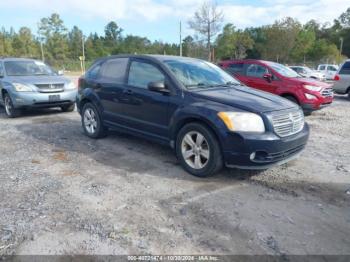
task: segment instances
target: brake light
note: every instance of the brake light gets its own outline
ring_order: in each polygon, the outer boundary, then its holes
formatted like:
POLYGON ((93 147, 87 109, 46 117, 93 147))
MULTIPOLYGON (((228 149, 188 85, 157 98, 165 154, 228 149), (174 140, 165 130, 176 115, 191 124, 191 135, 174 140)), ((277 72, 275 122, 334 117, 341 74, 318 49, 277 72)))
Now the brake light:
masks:
POLYGON ((82 88, 83 80, 84 79, 80 78, 78 80, 78 90, 81 90, 82 88))
POLYGON ((337 74, 336 76, 335 74, 334 81, 339 81, 340 80, 340 76, 337 74))

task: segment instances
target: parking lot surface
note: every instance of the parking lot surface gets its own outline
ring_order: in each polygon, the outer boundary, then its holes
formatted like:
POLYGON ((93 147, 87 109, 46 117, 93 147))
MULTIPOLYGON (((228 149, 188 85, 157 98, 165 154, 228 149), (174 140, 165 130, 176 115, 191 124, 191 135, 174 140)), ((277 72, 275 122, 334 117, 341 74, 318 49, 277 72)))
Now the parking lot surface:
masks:
POLYGON ((78 112, 62 113, 58 110, 32 111, 17 119, 7 119, 1 107, 0 114, 0 254, 197 254, 350 254, 350 122, 349 113, 350 101, 339 95, 333 105, 306 118, 311 128, 311 136, 308 146, 300 158, 288 164, 261 172, 225 170, 215 177, 204 179, 192 177, 180 167, 171 149, 138 138, 112 131, 106 139, 92 140, 83 135, 78 112))

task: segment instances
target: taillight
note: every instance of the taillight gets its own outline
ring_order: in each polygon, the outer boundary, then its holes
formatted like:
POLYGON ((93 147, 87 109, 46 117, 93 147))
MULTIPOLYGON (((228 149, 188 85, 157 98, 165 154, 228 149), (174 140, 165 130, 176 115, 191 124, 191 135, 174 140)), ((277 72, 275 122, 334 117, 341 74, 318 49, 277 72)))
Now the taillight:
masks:
POLYGON ((79 78, 78 81, 78 90, 81 90, 82 88, 83 83, 83 79, 81 78, 79 78))
POLYGON ((337 74, 336 76, 335 74, 334 81, 339 81, 340 80, 340 76, 337 74))

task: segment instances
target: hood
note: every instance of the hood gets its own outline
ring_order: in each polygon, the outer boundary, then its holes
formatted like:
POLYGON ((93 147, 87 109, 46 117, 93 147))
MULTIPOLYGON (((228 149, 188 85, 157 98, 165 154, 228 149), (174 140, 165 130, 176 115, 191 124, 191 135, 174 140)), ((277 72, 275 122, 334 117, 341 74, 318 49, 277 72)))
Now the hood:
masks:
POLYGON ((280 97, 269 93, 257 90, 244 86, 236 86, 238 87, 226 88, 215 88, 204 90, 196 90, 191 92, 193 96, 198 97, 216 102, 221 103, 240 109, 252 112, 256 112, 261 113, 267 112, 278 111, 293 108, 298 108, 298 106, 291 102, 286 99, 280 97))
POLYGON ((10 76, 5 79, 9 82, 15 83, 16 82, 24 84, 32 84, 30 85, 37 84, 66 84, 70 83, 70 80, 62 76, 10 76))
POLYGON ((324 87, 330 87, 331 85, 324 82, 318 81, 317 79, 307 78, 289 78, 289 80, 297 82, 301 84, 317 86, 324 87))

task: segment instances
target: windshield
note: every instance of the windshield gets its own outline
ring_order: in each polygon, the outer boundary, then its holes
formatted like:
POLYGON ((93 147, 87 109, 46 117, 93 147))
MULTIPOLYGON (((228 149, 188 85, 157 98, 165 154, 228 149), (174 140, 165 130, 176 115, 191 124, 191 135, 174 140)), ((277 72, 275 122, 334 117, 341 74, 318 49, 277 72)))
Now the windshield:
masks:
POLYGON ((296 78, 301 76, 293 70, 288 67, 285 66, 277 63, 271 62, 267 62, 268 65, 277 72, 283 76, 291 78, 296 78))
POLYGON ((4 63, 5 69, 8 76, 27 76, 46 75, 55 75, 55 72, 49 67, 43 63, 38 61, 7 61, 5 62, 4 63))
POLYGON ((217 86, 230 85, 240 85, 240 83, 234 78, 218 67, 211 63, 205 61, 199 60, 168 60, 164 62, 167 66, 173 73, 177 79, 179 81, 188 88, 208 88, 217 86))

